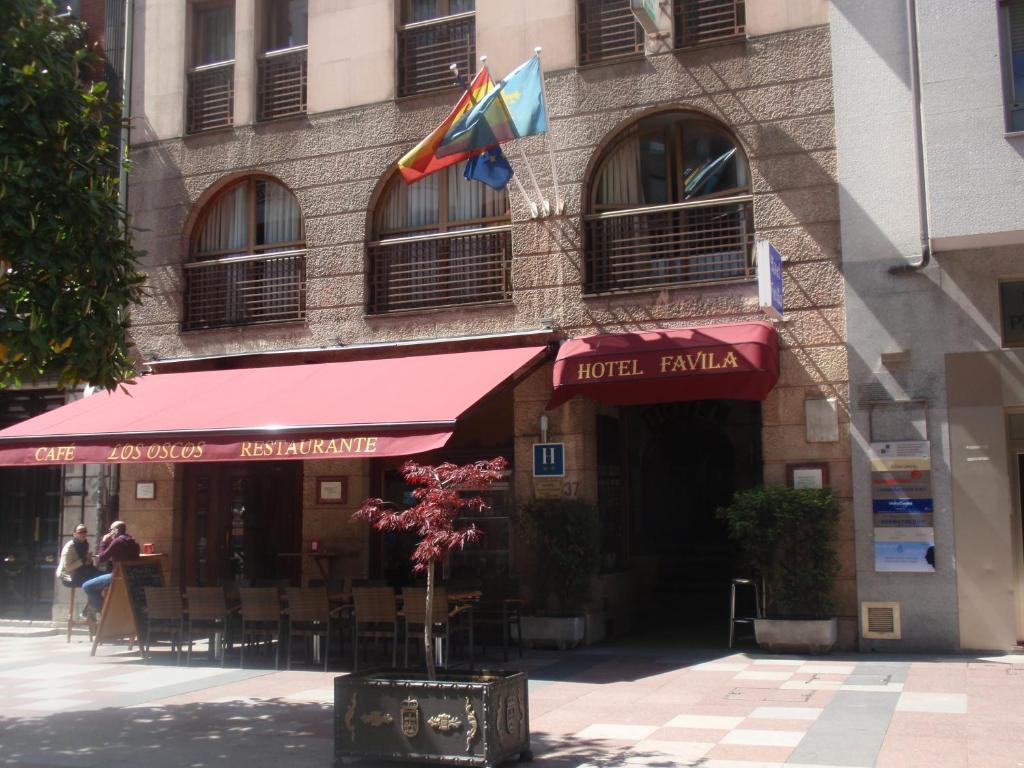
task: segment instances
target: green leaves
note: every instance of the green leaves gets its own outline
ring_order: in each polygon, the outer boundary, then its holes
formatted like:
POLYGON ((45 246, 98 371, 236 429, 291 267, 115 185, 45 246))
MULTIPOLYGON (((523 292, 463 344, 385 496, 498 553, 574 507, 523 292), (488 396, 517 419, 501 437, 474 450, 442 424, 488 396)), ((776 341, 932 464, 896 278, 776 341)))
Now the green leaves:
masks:
POLYGON ((729 506, 718 510, 718 516, 727 522, 731 536, 740 546, 748 562, 765 580, 767 610, 770 618, 827 618, 834 613, 833 588, 840 568, 834 545, 840 507, 830 489, 792 489, 780 486, 768 486, 738 492, 729 506))
POLYGON ((102 72, 101 61, 84 46, 81 25, 55 16, 50 0, 7 0, 0 4, 0 200, 0 251, 4 264, 0 285, 0 389, 45 378, 56 378, 63 387, 85 382, 111 389, 135 375, 128 334, 127 306, 138 303, 145 276, 139 272, 127 228, 126 214, 117 201, 117 147, 109 142, 111 128, 119 124, 119 106, 107 101, 107 84, 84 82, 81 73, 102 72))
POLYGON ((582 610, 590 596, 591 575, 597 571, 600 557, 600 523, 597 508, 582 499, 533 499, 522 508, 522 522, 527 539, 537 548, 538 562, 544 564, 540 574, 546 584, 548 599, 558 603, 558 610, 563 613, 573 613, 582 610))

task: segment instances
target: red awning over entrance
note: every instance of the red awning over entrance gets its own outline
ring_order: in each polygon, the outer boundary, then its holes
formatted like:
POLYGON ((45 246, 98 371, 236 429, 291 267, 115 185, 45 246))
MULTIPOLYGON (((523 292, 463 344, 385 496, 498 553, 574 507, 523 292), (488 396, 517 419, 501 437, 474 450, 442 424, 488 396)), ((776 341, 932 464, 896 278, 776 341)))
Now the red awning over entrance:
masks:
POLYGON ((705 399, 763 400, 775 385, 779 374, 778 336, 770 324, 762 322, 589 336, 572 339, 562 345, 554 365, 554 393, 547 407, 552 410, 578 394, 611 405, 630 405, 705 399))
POLYGON ((96 394, 0 431, 0 465, 45 465, 83 463, 199 462, 403 456, 441 448, 451 436, 458 418, 499 385, 544 356, 547 347, 522 348, 335 363, 148 375, 121 390, 96 394))

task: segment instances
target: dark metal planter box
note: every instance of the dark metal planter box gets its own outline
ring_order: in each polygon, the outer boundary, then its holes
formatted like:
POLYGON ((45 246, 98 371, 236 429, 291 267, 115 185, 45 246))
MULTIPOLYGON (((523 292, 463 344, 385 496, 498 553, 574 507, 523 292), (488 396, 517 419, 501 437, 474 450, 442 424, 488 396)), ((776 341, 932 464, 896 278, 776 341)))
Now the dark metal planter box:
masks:
POLYGON ((339 765, 342 758, 363 758, 492 768, 512 758, 533 759, 530 749, 527 675, 521 672, 483 671, 477 674, 441 672, 439 680, 430 683, 422 672, 377 672, 338 677, 335 681, 335 758, 339 765))

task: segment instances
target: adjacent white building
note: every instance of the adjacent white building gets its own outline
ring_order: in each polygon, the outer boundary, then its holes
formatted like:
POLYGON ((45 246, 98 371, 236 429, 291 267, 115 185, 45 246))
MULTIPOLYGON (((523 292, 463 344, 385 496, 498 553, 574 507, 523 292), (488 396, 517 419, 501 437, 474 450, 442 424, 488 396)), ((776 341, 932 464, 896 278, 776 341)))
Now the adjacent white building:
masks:
MULTIPOLYGON (((851 435, 861 647, 884 649, 1007 649, 1024 640, 1024 557, 1021 474, 1024 463, 1024 135, 1024 2, 1017 0, 913 0, 886 3, 832 0, 831 23, 842 243, 850 352, 851 435), (926 441, 931 464, 921 463, 901 478, 872 473, 871 443, 926 441), (911 497, 904 509, 933 509, 931 526, 894 532, 885 518, 886 495, 911 497), (909 553, 933 532, 933 571, 925 564, 916 572, 893 571, 897 548, 909 553), (917 485, 899 492, 900 484, 910 479, 917 485)), ((926 511, 904 516, 928 524, 926 511)))

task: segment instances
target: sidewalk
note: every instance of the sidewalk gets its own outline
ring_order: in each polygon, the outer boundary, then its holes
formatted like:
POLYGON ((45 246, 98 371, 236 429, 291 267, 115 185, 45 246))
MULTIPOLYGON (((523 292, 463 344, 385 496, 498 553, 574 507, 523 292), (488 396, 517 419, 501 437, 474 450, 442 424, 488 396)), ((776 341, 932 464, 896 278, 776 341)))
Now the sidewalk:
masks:
MULTIPOLYGON (((651 648, 597 648, 568 652, 533 652, 519 665, 530 673, 530 718, 536 766, 558 768, 611 768, 619 766, 749 768, 850 766, 1012 768, 1024 767, 1024 658, 828 656, 807 659, 726 652, 698 652, 651 648)), ((332 682, 337 673, 224 669, 194 660, 193 668, 174 667, 166 649, 151 667, 121 646, 102 646, 93 658, 86 637, 0 637, 0 766, 138 768, 241 766, 245 768, 331 766, 333 757, 332 682)))

